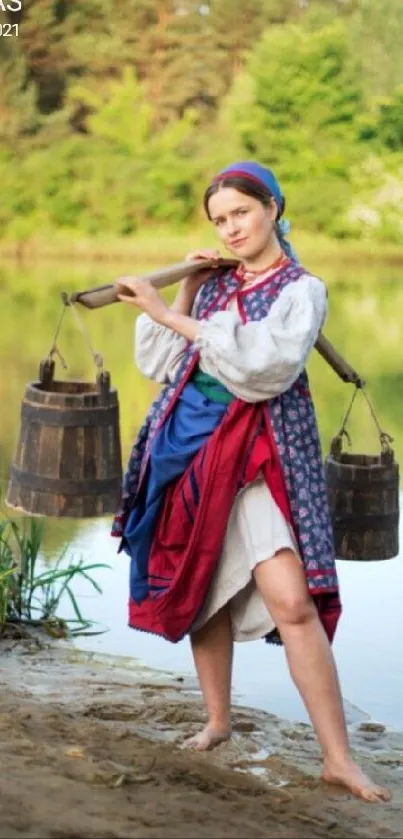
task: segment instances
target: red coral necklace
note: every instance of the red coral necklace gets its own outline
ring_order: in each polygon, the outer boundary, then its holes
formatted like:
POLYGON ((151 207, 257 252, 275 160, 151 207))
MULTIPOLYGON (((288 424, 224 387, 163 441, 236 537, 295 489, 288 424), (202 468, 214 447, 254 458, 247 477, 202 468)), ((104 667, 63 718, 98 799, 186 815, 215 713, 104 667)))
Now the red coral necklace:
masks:
POLYGON ((237 278, 241 281, 243 286, 246 286, 252 283, 257 277, 266 275, 269 272, 281 267, 289 261, 289 257, 281 250, 281 254, 270 264, 266 267, 255 270, 248 269, 242 264, 238 267, 236 272, 237 278))

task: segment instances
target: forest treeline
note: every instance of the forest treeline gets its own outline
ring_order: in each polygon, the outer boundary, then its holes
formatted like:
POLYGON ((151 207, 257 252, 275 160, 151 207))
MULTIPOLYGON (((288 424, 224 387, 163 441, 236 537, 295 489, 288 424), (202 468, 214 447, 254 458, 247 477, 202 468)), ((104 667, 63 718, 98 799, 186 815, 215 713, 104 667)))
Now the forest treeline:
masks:
POLYGON ((198 221, 203 188, 219 167, 239 158, 254 158, 274 168, 286 193, 289 216, 302 228, 341 237, 368 235, 382 241, 401 241, 403 230, 403 2, 397 0, 155 0, 23 0, 21 12, 0 11, 0 24, 18 24, 18 37, 0 37, 0 235, 18 238, 62 228, 86 235, 108 233, 128 235, 150 221, 176 224, 198 221))

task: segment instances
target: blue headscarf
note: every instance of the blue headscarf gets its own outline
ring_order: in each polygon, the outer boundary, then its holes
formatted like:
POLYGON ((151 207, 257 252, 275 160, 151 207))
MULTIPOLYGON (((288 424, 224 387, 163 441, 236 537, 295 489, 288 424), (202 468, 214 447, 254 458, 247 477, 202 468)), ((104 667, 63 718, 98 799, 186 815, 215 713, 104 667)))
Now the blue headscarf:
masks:
POLYGON ((287 255, 294 259, 297 259, 296 254, 290 243, 285 238, 290 229, 290 225, 288 221, 280 218, 284 212, 285 204, 285 199, 279 184, 272 171, 258 163, 251 161, 240 161, 231 164, 219 172, 214 181, 220 181, 232 177, 244 177, 257 182, 265 186, 271 194, 277 206, 279 214, 276 224, 277 232, 281 246, 287 255))

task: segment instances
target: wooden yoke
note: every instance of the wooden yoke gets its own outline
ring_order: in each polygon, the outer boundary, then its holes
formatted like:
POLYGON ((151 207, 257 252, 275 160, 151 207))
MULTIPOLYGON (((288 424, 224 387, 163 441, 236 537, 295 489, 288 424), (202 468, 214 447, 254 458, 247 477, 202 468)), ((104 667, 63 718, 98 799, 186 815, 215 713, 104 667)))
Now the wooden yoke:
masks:
MULTIPOLYGON (((220 259, 185 261, 168 266, 142 276, 141 279, 147 279, 158 289, 162 289, 198 272, 202 269, 233 268, 239 264, 237 260, 221 258, 220 259)), ((364 382, 360 376, 342 356, 337 351, 324 335, 320 334, 314 346, 321 356, 344 382, 351 383, 363 388, 364 382)), ((94 309, 118 302, 116 285, 108 284, 80 292, 75 292, 69 296, 69 303, 79 303, 88 308, 94 309)))

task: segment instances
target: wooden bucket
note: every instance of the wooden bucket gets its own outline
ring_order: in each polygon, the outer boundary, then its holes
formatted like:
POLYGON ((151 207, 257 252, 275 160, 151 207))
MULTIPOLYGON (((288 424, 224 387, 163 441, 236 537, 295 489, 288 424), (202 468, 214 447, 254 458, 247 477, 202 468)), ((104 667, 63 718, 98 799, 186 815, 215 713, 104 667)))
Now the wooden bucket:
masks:
POLYGON ((109 372, 99 372, 94 383, 68 380, 62 381, 54 380, 54 361, 41 363, 39 380, 27 385, 21 409, 21 426, 15 457, 12 465, 6 501, 8 506, 33 515, 82 518, 103 516, 115 512, 120 501, 122 473, 118 399, 116 390, 111 388, 109 372))
POLYGON ((399 468, 394 458, 394 452, 387 443, 379 456, 360 454, 350 454, 342 451, 341 436, 333 439, 330 454, 325 463, 329 504, 334 536, 336 554, 338 558, 350 560, 385 560, 395 557, 399 551, 398 525, 399 521, 399 468))

